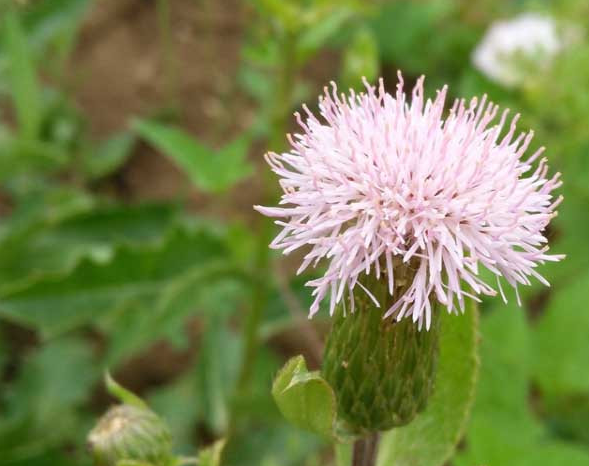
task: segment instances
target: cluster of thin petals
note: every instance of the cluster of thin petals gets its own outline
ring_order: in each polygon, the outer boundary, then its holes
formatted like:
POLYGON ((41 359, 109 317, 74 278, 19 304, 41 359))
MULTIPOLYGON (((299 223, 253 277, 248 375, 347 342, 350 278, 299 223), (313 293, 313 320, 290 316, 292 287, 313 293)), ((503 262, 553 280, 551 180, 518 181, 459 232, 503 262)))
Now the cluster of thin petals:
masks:
POLYGON ((531 276, 548 285, 535 268, 542 262, 560 260, 562 256, 549 254, 544 231, 562 198, 553 198, 552 191, 560 185, 559 174, 550 177, 542 149, 526 156, 533 134, 516 132, 517 116, 508 122, 508 111, 501 112, 485 99, 457 100, 449 111, 445 111, 446 87, 437 92, 435 99, 425 99, 422 76, 413 89, 410 102, 403 89, 401 73, 394 96, 386 92, 382 78, 376 87, 365 82, 366 92, 339 94, 334 83, 319 100, 320 119, 304 106, 305 116, 295 114, 302 131, 288 137, 291 146, 288 152, 266 154, 267 162, 279 177, 283 193, 279 207, 255 207, 262 214, 275 218, 282 230, 270 245, 286 254, 301 248, 306 252, 298 273, 322 263, 326 265, 325 274, 306 284, 314 288, 310 316, 317 312, 322 301, 329 298, 330 314, 341 301, 353 310, 354 293, 367 293, 377 307, 381 305, 365 285, 368 274, 385 281, 391 296, 395 290, 395 270, 400 266, 412 266, 412 280, 383 315, 399 320, 408 316, 421 327, 429 328, 434 298, 452 314, 464 310, 465 297, 496 294, 495 288, 480 277, 479 270, 483 266, 495 274, 497 287, 504 298, 500 277, 516 289, 519 284, 529 285, 531 276))

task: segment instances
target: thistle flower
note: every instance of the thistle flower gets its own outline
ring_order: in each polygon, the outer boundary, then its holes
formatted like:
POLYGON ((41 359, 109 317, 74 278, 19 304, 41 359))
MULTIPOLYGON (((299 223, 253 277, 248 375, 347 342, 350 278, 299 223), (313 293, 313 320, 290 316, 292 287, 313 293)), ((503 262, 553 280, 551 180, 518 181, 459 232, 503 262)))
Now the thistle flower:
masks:
POLYGON ((518 284, 530 284, 529 276, 549 284, 535 269, 540 262, 560 260, 562 256, 549 254, 544 231, 562 198, 553 199, 552 191, 560 185, 559 174, 549 177, 545 157, 534 167, 544 148, 525 156, 534 133, 516 134, 517 115, 507 124, 508 110, 496 120, 499 108, 485 99, 457 100, 445 117, 444 110, 447 87, 440 90, 434 100, 424 99, 423 76, 416 82, 410 103, 403 89, 403 80, 400 73, 395 95, 387 93, 381 78, 377 89, 365 81, 366 93, 338 95, 335 83, 319 100, 319 109, 324 121, 317 119, 305 105, 306 119, 295 113, 303 133, 287 136, 292 148, 287 152, 266 154, 266 160, 279 178, 283 193, 279 207, 254 207, 262 214, 279 219, 275 222, 284 228, 270 245, 286 254, 303 247, 309 247, 298 273, 323 261, 327 262, 327 270, 323 276, 306 284, 314 288, 310 316, 318 312, 320 302, 330 295, 330 315, 347 292, 352 313, 354 309, 354 293, 365 292, 377 307, 382 305, 364 284, 368 276, 386 282, 390 296, 396 288, 396 267, 409 267, 412 271, 409 282, 383 315, 398 320, 408 317, 429 330, 432 318, 432 300, 436 300, 452 314, 464 309, 464 297, 496 294, 495 289, 478 275, 481 265, 494 273, 502 296, 501 277, 517 290, 518 284))
POLYGON ((521 84, 534 73, 545 70, 549 67, 553 57, 558 53, 579 34, 578 29, 569 25, 561 31, 554 19, 548 16, 536 13, 524 13, 512 19, 493 23, 473 53, 472 60, 475 67, 492 80, 507 87, 513 87, 521 84))

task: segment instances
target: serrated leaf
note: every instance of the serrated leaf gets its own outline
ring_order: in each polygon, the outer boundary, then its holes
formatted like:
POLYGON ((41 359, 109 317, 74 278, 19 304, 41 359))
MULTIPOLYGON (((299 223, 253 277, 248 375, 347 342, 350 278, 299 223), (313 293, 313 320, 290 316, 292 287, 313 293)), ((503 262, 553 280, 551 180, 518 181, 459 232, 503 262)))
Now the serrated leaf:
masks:
POLYGON ((202 144, 181 129, 146 120, 139 120, 134 123, 134 128, 137 133, 175 162, 187 175, 195 186, 205 192, 216 193, 222 192, 230 188, 237 182, 253 173, 253 167, 246 161, 248 143, 248 139, 244 137, 239 138, 217 151, 202 144))
POLYGON ((164 288, 195 268, 205 269, 210 268, 211 273, 231 269, 231 265, 224 256, 224 245, 218 238, 203 230, 174 232, 161 244, 143 248, 123 247, 119 248, 111 261, 101 264, 86 258, 66 276, 47 276, 25 289, 4 293, 0 298, 0 316, 37 329, 47 336, 57 334, 88 322, 133 302, 140 305, 141 312, 149 312, 164 288))
POLYGON ((298 356, 289 360, 279 372, 274 380, 272 388, 272 394, 281 412, 288 421, 298 427, 312 431, 328 438, 333 437, 336 419, 336 401, 334 392, 327 382, 323 379, 318 371, 308 372, 303 356, 298 356))
POLYGON ((95 209, 87 211, 88 203, 80 205, 80 213, 75 213, 76 204, 68 201, 65 206, 71 204, 71 211, 56 205, 56 212, 38 210, 43 206, 30 203, 22 209, 36 209, 18 214, 27 216, 26 225, 23 220, 13 223, 13 228, 17 231, 4 230, 4 242, 0 236, 0 297, 5 294, 27 286, 50 275, 56 276, 69 273, 83 258, 90 258, 95 261, 105 263, 111 260, 116 249, 122 245, 139 246, 153 244, 161 240, 176 224, 177 210, 172 206, 160 204, 148 204, 133 206, 100 206, 95 209), (60 222, 58 216, 65 217, 60 222))
POLYGON ((478 370, 478 310, 475 302, 470 301, 464 315, 458 316, 450 315, 441 309, 442 315, 438 370, 434 392, 424 412, 419 415, 407 426, 395 429, 383 435, 378 454, 377 465, 382 466, 394 465, 403 466, 437 466, 445 464, 453 453, 466 428, 475 394, 478 370))

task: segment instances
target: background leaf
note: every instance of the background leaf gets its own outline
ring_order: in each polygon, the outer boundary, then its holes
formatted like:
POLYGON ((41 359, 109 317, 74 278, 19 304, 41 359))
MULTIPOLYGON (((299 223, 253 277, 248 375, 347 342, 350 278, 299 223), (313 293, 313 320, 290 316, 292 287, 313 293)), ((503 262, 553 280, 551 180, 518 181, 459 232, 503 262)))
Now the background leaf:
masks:
POLYGON ((18 15, 11 8, 4 15, 2 23, 3 40, 9 59, 9 72, 11 79, 12 100, 18 119, 20 136, 26 139, 34 140, 38 135, 41 118, 41 96, 36 76, 34 65, 18 15))
POLYGON ((167 286, 173 286, 175 280, 197 268, 204 276, 222 271, 226 273, 230 266, 223 258, 224 246, 220 240, 204 230, 191 232, 185 231, 174 232, 161 244, 146 248, 120 247, 111 261, 103 263, 85 259, 65 276, 48 276, 23 290, 4 293, 0 298, 0 315, 20 323, 40 330, 45 336, 54 335, 105 315, 132 302, 141 306, 144 312, 152 312, 154 300, 167 286))
POLYGON ((238 181, 252 174, 253 169, 246 160, 248 143, 245 137, 239 138, 217 151, 208 148, 180 129, 154 122, 154 121, 141 120, 135 122, 134 128, 140 135, 174 161, 187 175, 195 186, 204 191, 214 193, 222 192, 230 188, 238 181))
POLYGON ((530 351, 530 336, 523 312, 515 306, 511 305, 507 308, 500 306, 482 319, 482 335, 481 356, 482 364, 480 389, 477 397, 467 438, 467 448, 456 457, 455 461, 458 466, 477 464, 482 462, 506 466, 537 465, 585 465, 589 460, 589 453, 584 449, 549 437, 543 426, 531 415, 528 402, 529 362, 532 355, 530 351))

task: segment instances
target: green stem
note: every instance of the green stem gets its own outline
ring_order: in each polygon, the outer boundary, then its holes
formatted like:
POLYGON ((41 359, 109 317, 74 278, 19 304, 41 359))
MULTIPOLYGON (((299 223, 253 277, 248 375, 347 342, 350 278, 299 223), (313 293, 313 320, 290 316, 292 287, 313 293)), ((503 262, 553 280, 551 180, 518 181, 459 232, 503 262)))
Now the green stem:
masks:
MULTIPOLYGON (((237 385, 237 393, 241 395, 247 393, 259 346, 259 327, 262 320, 262 314, 267 305, 269 292, 268 283, 266 277, 270 277, 270 253, 268 245, 271 241, 273 232, 272 224, 268 219, 260 218, 257 251, 254 273, 254 279, 251 305, 247 313, 244 330, 244 345, 243 358, 237 385)), ((281 45, 283 62, 280 67, 276 83, 276 92, 275 107, 272 113, 272 132, 270 138, 270 147, 276 151, 285 146, 285 133, 292 102, 292 91, 297 70, 294 57, 295 35, 286 35, 283 39, 281 45)), ((263 200, 266 205, 272 204, 276 197, 275 182, 269 169, 264 169, 263 182, 264 189, 263 200)), ((230 433, 234 426, 235 416, 233 412, 230 424, 230 433)))

